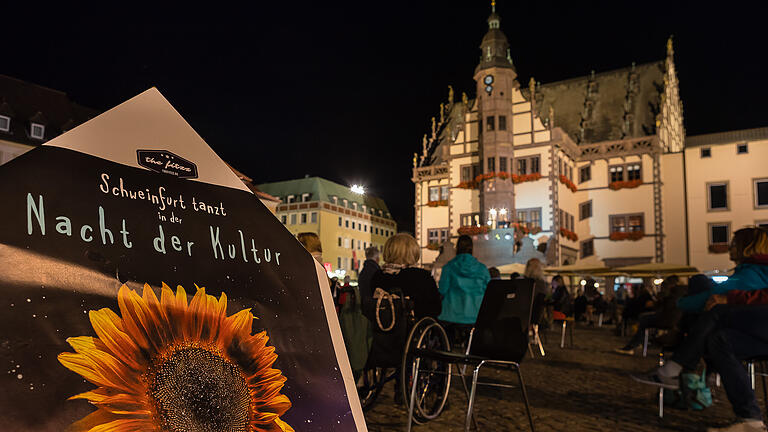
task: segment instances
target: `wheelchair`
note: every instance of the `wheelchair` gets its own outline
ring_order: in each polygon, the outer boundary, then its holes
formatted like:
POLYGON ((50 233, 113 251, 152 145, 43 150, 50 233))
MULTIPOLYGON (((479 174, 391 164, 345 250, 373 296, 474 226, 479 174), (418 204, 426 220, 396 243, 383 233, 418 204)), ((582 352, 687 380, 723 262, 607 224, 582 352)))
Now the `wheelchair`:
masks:
MULTIPOLYGON (((412 301, 398 289, 388 292, 377 288, 375 307, 371 317, 374 324, 374 340, 365 369, 357 383, 358 394, 364 411, 373 407, 386 382, 396 381, 396 398, 406 403, 410 398, 414 383, 413 379, 414 351, 420 349, 451 351, 451 345, 445 329, 434 319, 428 316, 416 322, 412 301)), ((452 364, 441 360, 431 361, 421 360, 416 385, 418 396, 413 415, 414 421, 420 424, 438 417, 444 408, 450 389, 452 364)))

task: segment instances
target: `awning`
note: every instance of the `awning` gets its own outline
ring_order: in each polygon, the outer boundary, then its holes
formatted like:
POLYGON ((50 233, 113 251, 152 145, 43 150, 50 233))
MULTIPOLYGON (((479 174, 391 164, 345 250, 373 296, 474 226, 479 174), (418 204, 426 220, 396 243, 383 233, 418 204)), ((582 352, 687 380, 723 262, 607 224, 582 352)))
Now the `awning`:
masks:
POLYGON ((698 269, 691 266, 669 263, 648 263, 644 264, 640 264, 615 268, 614 271, 623 273, 628 275, 640 277, 648 277, 668 275, 689 276, 700 273, 698 269))

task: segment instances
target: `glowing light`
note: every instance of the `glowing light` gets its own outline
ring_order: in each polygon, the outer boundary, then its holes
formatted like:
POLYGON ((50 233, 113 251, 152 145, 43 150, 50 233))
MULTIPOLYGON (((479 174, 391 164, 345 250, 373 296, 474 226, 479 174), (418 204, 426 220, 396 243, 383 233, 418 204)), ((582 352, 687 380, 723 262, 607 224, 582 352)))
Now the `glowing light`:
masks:
POLYGON ((663 281, 663 279, 657 278, 658 279, 654 279, 653 283, 655 284, 653 285, 660 285, 663 281))
POLYGON ((728 280, 728 276, 713 276, 712 279, 715 283, 720 283, 724 282, 728 280))
POLYGON ((362 195, 365 193, 365 190, 363 186, 362 185, 354 184, 353 186, 352 184, 351 191, 354 193, 362 195))
POLYGON ((596 282, 594 285, 595 288, 598 288, 599 287, 599 283, 596 282))
POLYGON ((510 240, 512 239, 512 235, 508 233, 504 235, 505 240, 510 240))
POLYGON ((587 281, 582 279, 580 282, 581 287, 582 286, 585 286, 587 282, 585 282, 587 281))
POLYGON ((505 208, 501 208, 499 212, 502 216, 507 214, 507 209, 505 208))
POLYGON ((497 212, 498 211, 494 208, 491 208, 489 211, 489 212, 491 216, 496 216, 497 212))

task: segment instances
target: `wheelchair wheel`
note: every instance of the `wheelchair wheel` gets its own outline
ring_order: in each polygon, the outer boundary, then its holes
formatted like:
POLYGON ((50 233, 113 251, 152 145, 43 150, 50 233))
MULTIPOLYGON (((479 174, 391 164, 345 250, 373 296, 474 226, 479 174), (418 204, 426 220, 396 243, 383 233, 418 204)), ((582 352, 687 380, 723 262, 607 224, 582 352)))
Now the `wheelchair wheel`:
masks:
MULTIPOLYGON (((416 399, 413 419, 416 423, 421 424, 436 418, 440 415, 446 403, 450 387, 452 365, 450 363, 422 358, 419 367, 418 380, 416 384, 416 399)), ((432 318, 426 317, 415 324, 410 332, 405 346, 402 364, 400 385, 406 407, 409 405, 413 380, 413 369, 415 362, 413 358, 413 350, 417 348, 445 351, 451 352, 449 339, 443 327, 432 318)))
POLYGON ((365 369, 362 375, 357 382, 357 389, 360 402, 363 410, 369 410, 374 404, 383 387, 387 372, 386 368, 374 367, 365 369))

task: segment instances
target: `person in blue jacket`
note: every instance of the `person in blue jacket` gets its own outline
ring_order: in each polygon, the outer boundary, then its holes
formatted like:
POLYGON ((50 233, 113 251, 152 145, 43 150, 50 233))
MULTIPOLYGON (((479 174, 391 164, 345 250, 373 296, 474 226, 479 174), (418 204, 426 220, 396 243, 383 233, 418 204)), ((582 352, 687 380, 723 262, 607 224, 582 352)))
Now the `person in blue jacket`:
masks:
POLYGON ((439 320, 454 324, 474 324, 488 283, 491 279, 487 267, 472 256, 473 248, 472 239, 466 235, 460 235, 457 241, 456 249, 457 255, 443 266, 439 284, 439 291, 442 296, 442 311, 439 320))
POLYGON ((708 288, 697 294, 684 297, 677 301, 677 307, 686 312, 701 312, 709 299, 713 296, 720 298, 733 290, 741 290, 745 291, 758 290, 768 287, 768 230, 756 227, 741 228, 735 232, 729 249, 730 259, 737 264, 732 275, 725 281, 719 284, 711 284, 708 288))

